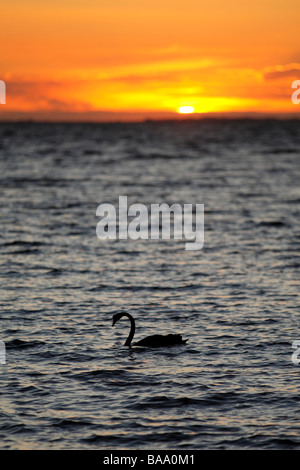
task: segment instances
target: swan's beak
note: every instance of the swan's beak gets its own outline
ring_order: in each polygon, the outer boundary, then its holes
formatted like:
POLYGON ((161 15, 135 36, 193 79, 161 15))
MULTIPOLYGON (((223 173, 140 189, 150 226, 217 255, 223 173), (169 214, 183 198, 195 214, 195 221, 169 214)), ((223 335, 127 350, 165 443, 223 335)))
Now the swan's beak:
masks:
POLYGON ((113 321, 112 326, 114 326, 119 319, 124 315, 122 314, 124 313, 120 312, 113 315, 113 321))

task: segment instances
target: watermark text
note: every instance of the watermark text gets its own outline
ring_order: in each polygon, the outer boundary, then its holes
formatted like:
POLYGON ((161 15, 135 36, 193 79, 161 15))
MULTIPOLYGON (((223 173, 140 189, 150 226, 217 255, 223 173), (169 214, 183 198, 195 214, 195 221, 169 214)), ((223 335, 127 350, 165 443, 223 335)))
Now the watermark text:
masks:
POLYGON ((5 342, 1 340, 0 341, 0 364, 6 364, 6 349, 5 342))
POLYGON ((300 340, 296 340, 292 342, 292 348, 295 349, 296 349, 293 353, 291 359, 292 357, 292 360, 293 364, 298 365, 299 365, 300 361, 300 340))
POLYGON ((294 88, 297 90, 292 94, 291 98, 294 105, 295 103, 296 105, 300 103, 300 80, 294 80, 292 84, 292 88, 294 88))
POLYGON ((6 104, 6 86, 4 81, 0 80, 0 104, 6 104))
POLYGON ((165 203, 159 204, 151 204, 149 212, 146 205, 138 203, 133 204, 128 207, 127 196, 119 196, 119 206, 117 211, 114 205, 107 203, 100 204, 97 208, 96 215, 102 219, 97 223, 96 232, 97 236, 100 240, 115 239, 129 239, 133 240, 144 239, 150 239, 155 240, 159 239, 168 240, 172 238, 179 240, 186 239, 185 250, 199 250, 203 247, 204 241, 204 204, 182 204, 176 203, 169 205, 165 203))

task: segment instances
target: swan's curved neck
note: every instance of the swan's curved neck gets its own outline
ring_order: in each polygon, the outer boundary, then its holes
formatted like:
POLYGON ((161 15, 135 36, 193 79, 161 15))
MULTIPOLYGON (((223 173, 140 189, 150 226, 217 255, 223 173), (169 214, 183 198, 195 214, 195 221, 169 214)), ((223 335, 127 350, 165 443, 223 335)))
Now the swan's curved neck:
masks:
POLYGON ((135 323, 134 319, 130 314, 126 312, 125 314, 125 311, 123 315, 128 317, 131 323, 131 327, 129 335, 124 345, 126 346, 130 346, 134 336, 135 332, 135 323))

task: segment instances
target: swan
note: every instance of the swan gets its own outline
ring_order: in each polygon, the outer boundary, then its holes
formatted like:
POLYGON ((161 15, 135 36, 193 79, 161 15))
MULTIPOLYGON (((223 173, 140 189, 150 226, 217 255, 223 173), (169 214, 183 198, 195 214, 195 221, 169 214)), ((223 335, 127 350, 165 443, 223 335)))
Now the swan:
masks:
MULTIPOLYGON (((165 347, 184 344, 189 340, 183 340, 181 334, 169 334, 167 335, 155 335, 149 336, 133 344, 135 346, 158 347, 165 347)), ((135 333, 135 321, 131 314, 124 312, 120 312, 113 315, 113 321, 112 326, 114 326, 118 320, 125 316, 129 319, 131 323, 131 327, 130 332, 127 339, 123 345, 130 347, 135 333)))

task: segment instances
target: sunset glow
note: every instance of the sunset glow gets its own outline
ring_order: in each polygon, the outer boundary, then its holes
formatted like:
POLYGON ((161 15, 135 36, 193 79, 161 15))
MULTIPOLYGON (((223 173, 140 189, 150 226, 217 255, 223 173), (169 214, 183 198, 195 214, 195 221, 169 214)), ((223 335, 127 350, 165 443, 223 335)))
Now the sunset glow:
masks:
POLYGON ((1 52, 0 79, 5 82, 7 90, 6 104, 0 107, 0 119, 31 117, 56 119, 69 118, 104 120, 178 116, 184 106, 192 106, 195 113, 299 113, 299 108, 291 102, 291 82, 300 78, 300 64, 298 36, 300 5, 294 0, 273 0, 272 5, 266 0, 255 0, 247 5, 237 0, 217 0, 212 4, 191 0, 167 0, 162 3, 158 0, 142 3, 135 0, 98 1, 94 0, 30 1, 13 0, 1 7, 1 52))

